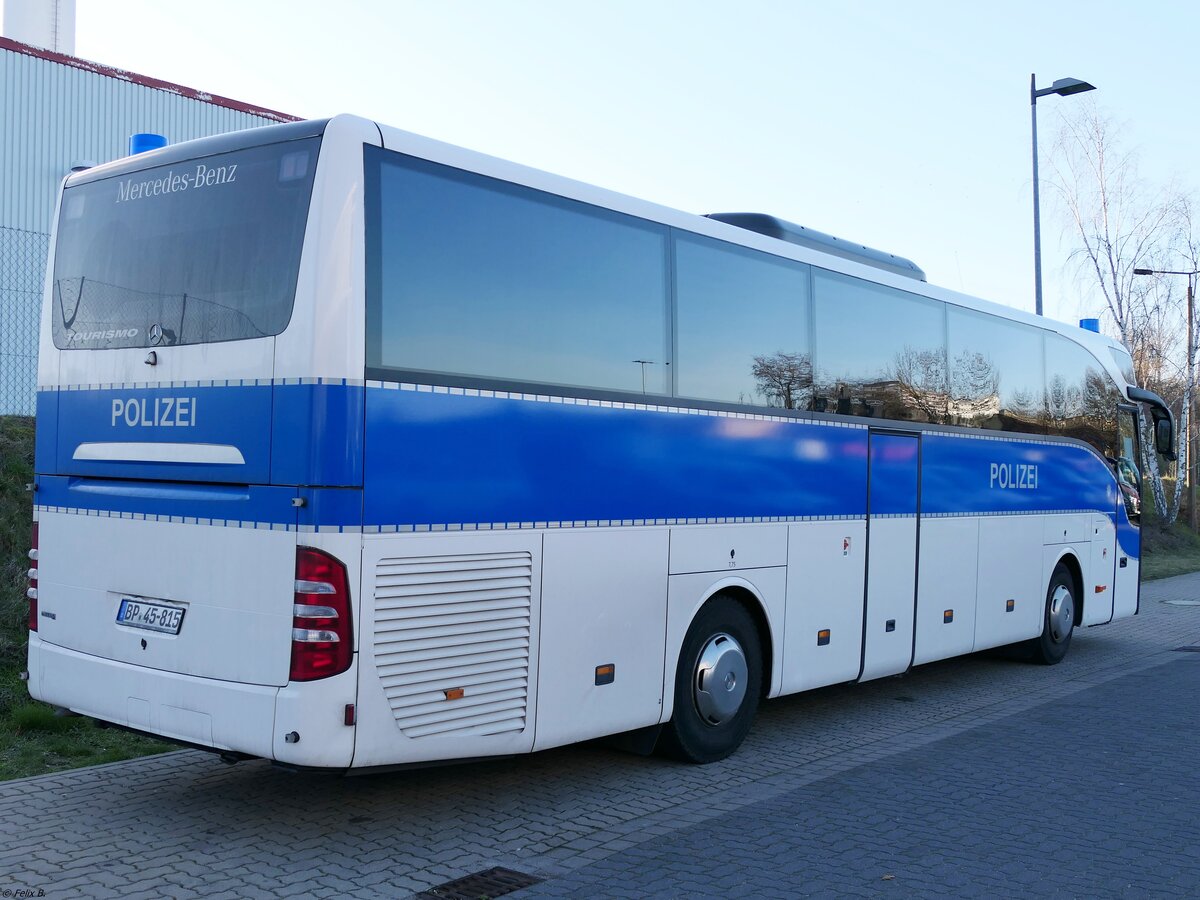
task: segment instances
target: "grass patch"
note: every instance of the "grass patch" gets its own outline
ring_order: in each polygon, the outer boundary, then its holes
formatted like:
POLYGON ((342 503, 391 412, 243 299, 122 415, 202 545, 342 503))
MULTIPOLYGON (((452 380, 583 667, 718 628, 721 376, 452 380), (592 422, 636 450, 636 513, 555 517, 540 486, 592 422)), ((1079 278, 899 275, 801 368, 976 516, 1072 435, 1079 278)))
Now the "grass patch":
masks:
POLYGON ((27 417, 0 416, 0 781, 147 755, 175 749, 174 745, 137 736, 119 730, 98 728, 90 718, 56 716, 54 708, 32 700, 18 674, 26 667, 27 629, 26 571, 30 565, 27 556, 31 530, 31 498, 24 487, 33 480, 34 420, 27 417))
POLYGON ((74 716, 59 716, 51 706, 30 699, 25 685, 20 679, 16 668, 0 669, 0 781, 133 758, 177 749, 174 745, 146 738, 116 729, 98 727, 91 719, 74 716))
POLYGON ((1200 536, 1182 522, 1165 525, 1152 515, 1152 510, 1147 510, 1148 514, 1143 516, 1143 550, 1141 574, 1144 581, 1200 571, 1200 536))

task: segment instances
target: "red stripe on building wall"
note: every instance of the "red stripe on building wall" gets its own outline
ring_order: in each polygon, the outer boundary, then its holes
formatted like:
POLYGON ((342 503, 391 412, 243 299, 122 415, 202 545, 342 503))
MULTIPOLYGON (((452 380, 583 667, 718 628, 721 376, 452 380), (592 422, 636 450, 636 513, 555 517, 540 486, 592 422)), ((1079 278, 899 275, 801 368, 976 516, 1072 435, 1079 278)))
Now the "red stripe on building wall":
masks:
POLYGON ((0 49, 8 50, 111 78, 178 95, 182 97, 281 122, 301 121, 299 117, 253 105, 157 79, 25 44, 8 38, 0 37, 0 49))

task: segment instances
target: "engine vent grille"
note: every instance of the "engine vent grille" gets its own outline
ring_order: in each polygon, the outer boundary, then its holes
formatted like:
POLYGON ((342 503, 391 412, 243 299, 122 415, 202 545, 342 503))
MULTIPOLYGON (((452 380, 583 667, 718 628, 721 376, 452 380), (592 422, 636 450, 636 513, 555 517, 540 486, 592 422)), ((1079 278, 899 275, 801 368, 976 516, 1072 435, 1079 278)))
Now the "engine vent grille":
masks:
POLYGON ((384 559, 376 567, 374 651, 379 675, 399 729, 409 738, 446 735, 489 735, 522 731, 525 726, 529 665, 532 558, 528 552, 515 552, 384 559))

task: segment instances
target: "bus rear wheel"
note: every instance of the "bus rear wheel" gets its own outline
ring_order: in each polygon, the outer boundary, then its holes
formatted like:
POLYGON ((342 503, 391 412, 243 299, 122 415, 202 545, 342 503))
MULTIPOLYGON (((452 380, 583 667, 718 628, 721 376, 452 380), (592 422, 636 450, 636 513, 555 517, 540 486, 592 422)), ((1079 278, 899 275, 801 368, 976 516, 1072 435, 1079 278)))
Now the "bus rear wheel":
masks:
POLYGON ((1061 563, 1056 566, 1048 585, 1043 618, 1043 629, 1041 635, 1031 641, 1029 645, 1034 661, 1047 665, 1057 664, 1065 657, 1070 645, 1074 628, 1077 603, 1077 589, 1073 575, 1065 565, 1061 563))
POLYGON ((761 646, 756 625, 746 608, 732 597, 718 594, 704 605, 691 624, 682 645, 675 676, 673 715, 663 733, 659 746, 668 756, 694 763, 709 763, 725 758, 735 751, 747 734, 755 716, 762 692, 761 646))

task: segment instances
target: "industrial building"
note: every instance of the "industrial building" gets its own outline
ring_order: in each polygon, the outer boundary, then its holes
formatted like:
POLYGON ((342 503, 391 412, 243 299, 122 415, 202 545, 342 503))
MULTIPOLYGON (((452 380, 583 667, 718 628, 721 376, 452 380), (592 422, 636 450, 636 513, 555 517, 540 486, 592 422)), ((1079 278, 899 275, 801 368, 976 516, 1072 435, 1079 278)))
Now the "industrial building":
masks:
POLYGON ((63 178, 72 171, 127 155, 131 134, 150 132, 165 136, 171 143, 294 119, 289 115, 74 57, 74 0, 4 0, 4 32, 0 40, 0 414, 33 414, 36 390, 38 331, 44 275, 56 192, 63 178))

